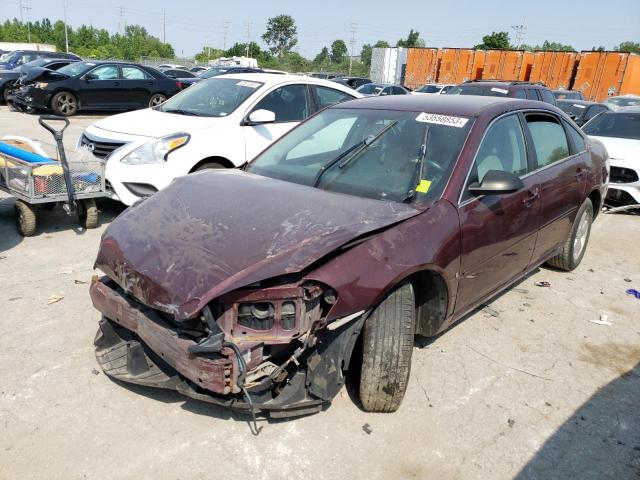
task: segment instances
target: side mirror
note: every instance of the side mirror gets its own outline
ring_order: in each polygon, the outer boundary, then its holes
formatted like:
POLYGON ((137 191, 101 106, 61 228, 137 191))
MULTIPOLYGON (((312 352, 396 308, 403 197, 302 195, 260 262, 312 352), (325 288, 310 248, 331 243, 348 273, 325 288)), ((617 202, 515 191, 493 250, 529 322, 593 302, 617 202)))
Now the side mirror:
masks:
POLYGON ((387 94, 389 93, 384 91, 380 93, 380 96, 384 96, 389 95, 387 94))
POLYGON ((95 74, 91 73, 87 73, 84 77, 84 80, 88 81, 93 80, 99 79, 98 78, 95 74))
POLYGON ((485 175, 481 183, 474 183, 469 186, 469 191, 474 195, 487 195, 506 194, 515 192, 524 188, 524 185, 521 179, 509 172, 494 170, 490 170, 485 175))
POLYGON ((259 109, 251 112, 245 125, 257 125, 262 124, 271 123, 275 122, 276 118, 275 117, 275 113, 269 110, 259 109))

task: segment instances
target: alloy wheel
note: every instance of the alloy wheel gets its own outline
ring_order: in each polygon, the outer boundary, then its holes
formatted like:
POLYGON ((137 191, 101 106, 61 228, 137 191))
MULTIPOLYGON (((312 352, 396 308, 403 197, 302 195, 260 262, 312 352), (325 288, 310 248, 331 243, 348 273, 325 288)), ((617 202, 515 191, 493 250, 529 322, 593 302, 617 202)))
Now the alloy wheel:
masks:
POLYGON ((57 110, 64 115, 68 115, 74 113, 76 109, 76 101, 74 97, 70 94, 63 94, 58 97, 57 104, 57 110))
POLYGON ((573 259, 576 263, 583 252, 587 242, 589 233, 589 229, 590 225, 588 212, 587 214, 586 210, 581 216, 575 236, 573 248, 573 259))

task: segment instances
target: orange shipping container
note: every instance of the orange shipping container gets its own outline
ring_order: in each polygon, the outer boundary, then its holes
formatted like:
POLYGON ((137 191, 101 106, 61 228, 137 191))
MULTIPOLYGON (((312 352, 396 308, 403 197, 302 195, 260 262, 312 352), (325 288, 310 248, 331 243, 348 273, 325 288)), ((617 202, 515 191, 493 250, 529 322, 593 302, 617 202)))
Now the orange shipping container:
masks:
POLYGON ((481 78, 482 72, 482 66, 484 59, 485 52, 481 50, 453 48, 444 48, 439 51, 439 56, 437 82, 443 84, 458 84, 470 80, 481 78))
POLYGON ((516 50, 487 50, 485 56, 482 73, 482 79, 495 79, 516 81, 520 80, 524 57, 525 52, 516 50))
POLYGON ((435 48, 409 48, 407 54, 407 59, 404 82, 404 85, 412 89, 418 88, 426 83, 435 83, 437 75, 438 55, 438 50, 435 48))
POLYGON ((618 52, 599 52, 583 51, 581 54, 573 86, 574 90, 582 91, 585 97, 590 100, 601 101, 610 96, 624 94, 640 94, 640 55, 618 52))
POLYGON ((534 53, 530 52, 524 52, 521 64, 520 70, 519 81, 529 81, 533 66, 534 53))
POLYGON ((529 80, 533 82, 542 82, 550 88, 555 89, 569 89, 571 86, 571 81, 574 75, 579 55, 575 52, 546 51, 544 52, 536 52, 534 55, 533 66, 529 80))

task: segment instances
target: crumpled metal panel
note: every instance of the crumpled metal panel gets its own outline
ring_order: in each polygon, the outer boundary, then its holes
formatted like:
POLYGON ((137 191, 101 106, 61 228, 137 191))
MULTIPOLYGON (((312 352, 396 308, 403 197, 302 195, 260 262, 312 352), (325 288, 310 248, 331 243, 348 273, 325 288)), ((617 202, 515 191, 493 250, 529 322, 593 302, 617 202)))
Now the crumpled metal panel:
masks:
POLYGON ((177 178, 170 186, 121 214, 105 231, 95 265, 145 305, 171 314, 179 321, 196 315, 206 303, 220 295, 242 286, 284 274, 298 272, 343 244, 361 235, 412 217, 421 212, 413 206, 346 195, 232 170, 206 171, 177 178))

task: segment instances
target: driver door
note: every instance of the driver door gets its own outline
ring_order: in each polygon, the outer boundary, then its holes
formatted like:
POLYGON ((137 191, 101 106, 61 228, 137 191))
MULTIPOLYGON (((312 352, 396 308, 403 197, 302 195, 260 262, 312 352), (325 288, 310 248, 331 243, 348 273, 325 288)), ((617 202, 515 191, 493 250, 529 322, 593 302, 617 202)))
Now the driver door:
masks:
POLYGON ((309 90, 305 84, 293 84, 276 88, 268 93, 252 108, 247 113, 246 118, 251 112, 263 109, 275 113, 275 122, 256 125, 243 125, 245 144, 245 160, 248 161, 252 159, 268 146, 309 116, 314 110, 309 90))
POLYGON ((535 245, 541 214, 540 187, 537 175, 528 173, 532 170, 528 157, 522 125, 518 114, 510 114, 495 121, 490 125, 478 150, 458 207, 461 230, 462 251, 458 292, 455 309, 456 313, 463 314, 475 306, 485 297, 524 272, 530 264, 535 245), (512 193, 483 195, 476 197, 467 191, 469 185, 480 181, 489 170, 507 171, 521 178, 525 188, 512 193))
POLYGON ((114 64, 105 64, 96 67, 85 75, 81 81, 82 83, 78 92, 80 97, 81 103, 84 108, 112 106, 117 103, 120 91, 120 73, 118 65, 114 64))

